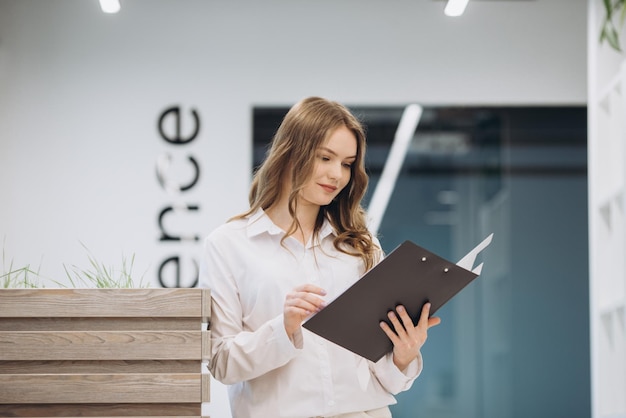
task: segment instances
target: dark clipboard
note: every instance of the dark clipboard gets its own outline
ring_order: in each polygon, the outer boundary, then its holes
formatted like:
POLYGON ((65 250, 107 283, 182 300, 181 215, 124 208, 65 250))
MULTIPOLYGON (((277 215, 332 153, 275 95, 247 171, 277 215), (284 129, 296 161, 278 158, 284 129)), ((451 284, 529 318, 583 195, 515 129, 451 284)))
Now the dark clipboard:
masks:
POLYGON ((379 263, 354 284, 319 312, 304 322, 303 327, 369 360, 376 362, 393 349, 393 345, 379 325, 381 320, 388 322, 387 313, 402 303, 415 323, 418 318, 424 303, 431 302, 430 314, 433 314, 479 275, 483 264, 473 268, 476 255, 491 243, 492 233, 460 261, 455 264, 407 240, 391 252, 379 263))

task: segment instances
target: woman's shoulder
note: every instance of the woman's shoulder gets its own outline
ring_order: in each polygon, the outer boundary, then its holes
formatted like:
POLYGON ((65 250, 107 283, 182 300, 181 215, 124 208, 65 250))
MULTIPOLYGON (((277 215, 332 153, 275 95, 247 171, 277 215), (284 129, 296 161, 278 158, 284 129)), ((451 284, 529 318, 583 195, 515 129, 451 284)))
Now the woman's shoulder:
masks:
POLYGON ((208 234, 207 239, 209 241, 216 241, 231 240, 239 238, 241 234, 245 234, 248 223, 248 218, 235 218, 229 220, 215 228, 208 234))

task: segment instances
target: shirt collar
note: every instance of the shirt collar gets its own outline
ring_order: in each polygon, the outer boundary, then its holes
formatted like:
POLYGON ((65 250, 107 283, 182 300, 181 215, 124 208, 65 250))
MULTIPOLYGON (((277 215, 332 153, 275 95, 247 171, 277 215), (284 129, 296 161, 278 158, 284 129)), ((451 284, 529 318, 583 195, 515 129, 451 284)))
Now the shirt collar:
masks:
MULTIPOLYGON (((284 234, 284 231, 272 222, 263 209, 259 208, 248 217, 247 230, 247 234, 249 238, 265 233, 272 235, 284 234)), ((332 234, 336 235, 336 234, 328 219, 325 219, 323 224, 319 232, 319 239, 322 240, 332 234)))

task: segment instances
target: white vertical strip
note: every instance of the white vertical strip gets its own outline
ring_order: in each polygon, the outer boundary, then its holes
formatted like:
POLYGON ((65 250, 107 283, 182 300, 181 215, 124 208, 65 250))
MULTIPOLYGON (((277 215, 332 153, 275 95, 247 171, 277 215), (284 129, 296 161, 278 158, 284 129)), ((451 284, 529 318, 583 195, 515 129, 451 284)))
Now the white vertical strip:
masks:
POLYGON ((399 172, 405 159, 406 154, 422 114, 422 107, 416 104, 411 104, 405 108, 399 124, 388 156, 380 178, 375 189, 368 207, 369 224, 368 226, 372 234, 376 235, 385 212, 392 192, 395 186, 399 172))

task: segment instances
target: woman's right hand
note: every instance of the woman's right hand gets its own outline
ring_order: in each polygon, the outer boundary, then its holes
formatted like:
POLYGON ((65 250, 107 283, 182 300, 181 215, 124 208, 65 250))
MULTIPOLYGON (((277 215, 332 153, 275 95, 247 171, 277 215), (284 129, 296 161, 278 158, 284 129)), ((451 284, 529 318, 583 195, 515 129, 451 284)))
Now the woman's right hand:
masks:
POLYGON ((310 284, 305 284, 295 288, 286 295, 284 306, 284 325, 289 338, 293 339, 294 334, 299 331, 303 321, 312 314, 319 311, 325 306, 325 301, 318 296, 326 296, 326 291, 320 287, 310 284))

